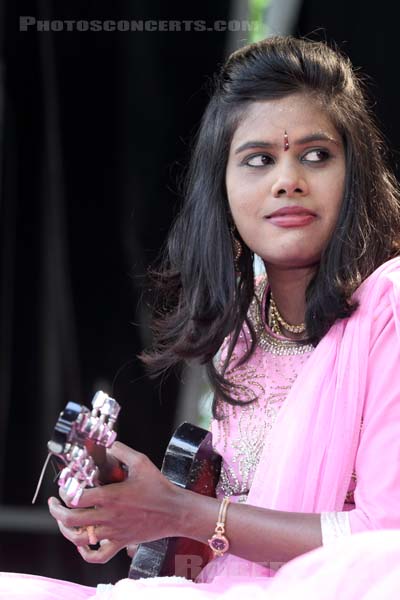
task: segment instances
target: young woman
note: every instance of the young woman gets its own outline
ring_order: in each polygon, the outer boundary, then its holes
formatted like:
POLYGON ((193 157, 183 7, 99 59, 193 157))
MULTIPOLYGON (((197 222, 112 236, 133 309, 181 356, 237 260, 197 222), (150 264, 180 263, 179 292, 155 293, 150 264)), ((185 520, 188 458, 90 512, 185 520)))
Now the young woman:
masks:
MULTIPOLYGON (((184 581, 120 582, 114 587, 93 589, 35 578, 27 579, 38 591, 28 597, 126 598, 153 593, 209 595, 225 589, 228 596, 259 591, 267 598, 322 597, 361 598, 368 587, 371 594, 400 590, 400 388, 397 372, 400 362, 400 261, 399 257, 400 215, 399 191, 385 163, 384 147, 369 112, 362 88, 347 59, 324 44, 278 36, 240 49, 231 56, 216 79, 215 92, 203 117, 188 175, 185 204, 170 236, 167 259, 159 276, 161 304, 155 317, 155 349, 144 357, 152 372, 160 372, 184 360, 205 363, 215 394, 212 428, 214 447, 224 458, 216 498, 209 498, 175 487, 142 455, 117 442, 109 454, 127 465, 129 474, 125 482, 84 491, 74 509, 64 494, 65 505, 53 497, 48 505, 63 534, 76 545, 84 560, 103 563, 126 546, 167 536, 186 536, 208 544, 215 529, 218 540, 211 542, 216 555, 193 583, 184 581), (254 278, 254 254, 263 259, 266 275, 254 278), (102 546, 97 552, 88 548, 94 534, 102 546), (217 518, 224 528, 216 530, 217 518)), ((26 579, 4 575, 2 585, 7 589, 26 579)))

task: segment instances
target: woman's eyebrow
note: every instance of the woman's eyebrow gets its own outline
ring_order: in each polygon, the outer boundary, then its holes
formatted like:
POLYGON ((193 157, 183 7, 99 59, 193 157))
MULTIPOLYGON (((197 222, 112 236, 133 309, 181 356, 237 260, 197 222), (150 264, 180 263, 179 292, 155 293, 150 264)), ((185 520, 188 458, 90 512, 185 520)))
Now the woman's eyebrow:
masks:
MULTIPOLYGON (((317 132, 302 137, 290 143, 296 145, 302 145, 308 143, 317 141, 330 142, 339 145, 339 141, 330 135, 324 132, 317 132)), ((235 150, 235 155, 245 150, 252 148, 259 148, 268 149, 275 148, 283 146, 283 142, 279 144, 267 141, 253 140, 245 143, 241 145, 235 150)), ((289 139, 290 141, 290 134, 289 139)))
POLYGON ((295 146, 296 145, 300 145, 311 142, 318 141, 322 141, 334 143, 334 144, 339 145, 340 143, 339 141, 330 135, 324 132, 317 132, 312 134, 311 134, 294 141, 295 146))
POLYGON ((260 141, 254 140, 256 141, 249 141, 241 145, 235 150, 235 154, 237 154, 245 150, 252 148, 264 148, 266 149, 273 148, 277 147, 277 144, 270 142, 264 141, 260 141))

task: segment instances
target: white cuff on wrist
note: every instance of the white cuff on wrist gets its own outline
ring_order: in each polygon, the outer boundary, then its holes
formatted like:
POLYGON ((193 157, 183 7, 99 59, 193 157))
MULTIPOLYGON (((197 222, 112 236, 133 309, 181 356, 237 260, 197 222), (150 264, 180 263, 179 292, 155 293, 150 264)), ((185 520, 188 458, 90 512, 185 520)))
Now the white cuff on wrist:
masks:
POLYGON ((351 535, 351 531, 348 511, 343 511, 339 512, 321 512, 321 528, 323 545, 331 543, 338 538, 351 535))

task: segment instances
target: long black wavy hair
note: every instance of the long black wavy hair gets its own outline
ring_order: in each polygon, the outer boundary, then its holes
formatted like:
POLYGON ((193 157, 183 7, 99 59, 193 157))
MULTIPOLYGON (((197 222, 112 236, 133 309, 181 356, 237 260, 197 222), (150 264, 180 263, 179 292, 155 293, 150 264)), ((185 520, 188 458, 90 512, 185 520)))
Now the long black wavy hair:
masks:
POLYGON ((225 174, 231 141, 235 130, 251 102, 283 98, 296 93, 308 94, 320 102, 341 136, 345 148, 346 174, 344 196, 336 228, 329 243, 323 252, 317 272, 306 290, 306 322, 308 341, 316 346, 337 318, 349 317, 357 307, 351 300, 352 293, 378 266, 397 253, 399 248, 400 216, 399 194, 395 180, 387 166, 383 141, 371 115, 360 78, 355 74, 349 59, 325 43, 287 37, 273 37, 244 47, 232 54, 215 78, 213 94, 203 117, 195 142, 185 184, 184 205, 170 233, 161 267, 153 274, 157 292, 153 325, 154 349, 141 355, 151 374, 156 375, 183 361, 197 361, 206 366, 209 379, 217 396, 232 404, 239 403, 233 397, 233 384, 216 369, 213 360, 225 337, 230 334, 227 364, 244 322, 248 325, 251 337, 249 348, 241 362, 246 362, 257 344, 255 331, 246 316, 254 293, 253 254, 242 241, 243 251, 239 261, 239 273, 235 270, 231 231, 232 224, 225 185, 225 174))

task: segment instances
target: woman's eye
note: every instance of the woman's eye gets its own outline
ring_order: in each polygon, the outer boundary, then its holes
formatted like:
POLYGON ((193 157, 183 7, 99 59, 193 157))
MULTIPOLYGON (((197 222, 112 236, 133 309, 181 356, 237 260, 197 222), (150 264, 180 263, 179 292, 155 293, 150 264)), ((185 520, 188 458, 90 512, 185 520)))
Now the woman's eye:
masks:
POLYGON ((315 150, 308 151, 304 156, 303 154, 303 160, 305 160, 308 162, 313 162, 317 163, 326 161, 330 156, 327 150, 317 149, 315 150))
POLYGON ((267 155, 263 154, 258 154, 249 157, 244 160, 244 164, 245 164, 252 167, 260 167, 268 165, 272 163, 272 158, 267 155))

